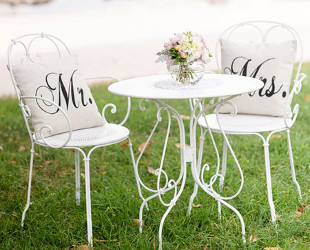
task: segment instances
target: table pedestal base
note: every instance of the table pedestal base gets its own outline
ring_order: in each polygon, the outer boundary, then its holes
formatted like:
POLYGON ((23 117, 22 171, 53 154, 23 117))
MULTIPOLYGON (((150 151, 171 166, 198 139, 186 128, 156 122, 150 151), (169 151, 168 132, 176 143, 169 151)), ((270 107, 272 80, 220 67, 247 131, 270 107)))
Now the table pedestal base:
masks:
MULTIPOLYGON (((201 128, 201 133, 198 151, 198 156, 196 150, 196 131, 198 119, 207 112, 214 108, 218 109, 232 97, 226 99, 217 103, 212 102, 205 107, 203 99, 195 100, 192 104, 190 123, 190 146, 186 146, 185 141, 185 131, 182 119, 178 112, 173 108, 161 100, 151 100, 157 107, 157 119, 149 136, 134 165, 134 170, 138 188, 139 194, 142 200, 139 213, 139 231, 142 232, 143 220, 143 211, 145 206, 148 210, 148 201, 157 197, 160 201, 167 209, 161 220, 159 228, 159 249, 162 249, 162 231, 165 220, 171 210, 175 205, 182 193, 185 185, 186 177, 186 164, 190 162, 192 175, 195 181, 194 191, 190 198, 188 210, 188 215, 190 215, 193 201, 197 194, 199 187, 218 202, 218 209, 219 217, 221 217, 221 206, 223 205, 231 209, 239 218, 241 225, 241 230, 243 242, 245 242, 245 228, 243 219, 239 211, 229 204, 227 201, 237 196, 241 191, 243 184, 243 175, 240 166, 230 145, 227 137, 223 130, 221 131, 224 139, 224 152, 227 156, 227 147, 233 157, 241 176, 241 184, 238 190, 233 196, 227 197, 223 197, 212 188, 219 177, 220 185, 222 189, 226 169, 219 173, 220 165, 220 159, 217 147, 212 134, 210 130, 201 128), (160 162, 160 167, 155 170, 155 174, 157 177, 157 184, 155 189, 150 188, 141 181, 138 170, 139 162, 158 125, 162 121, 161 113, 165 111, 168 118, 167 130, 160 162), (177 180, 170 179, 163 168, 170 131, 171 125, 171 114, 175 117, 178 124, 180 135, 180 171, 177 180), (208 183, 204 181, 204 172, 210 170, 210 166, 207 164, 202 165, 202 158, 204 141, 207 133, 210 137, 217 156, 217 162, 216 173, 210 179, 208 183), (161 198, 166 192, 173 192, 173 198, 167 203, 161 198), (153 193, 149 197, 145 198, 142 193, 142 189, 153 193), (199 112, 197 116, 195 114, 199 112)), ((140 101, 140 109, 145 111, 145 107, 142 105, 144 100, 140 101)))

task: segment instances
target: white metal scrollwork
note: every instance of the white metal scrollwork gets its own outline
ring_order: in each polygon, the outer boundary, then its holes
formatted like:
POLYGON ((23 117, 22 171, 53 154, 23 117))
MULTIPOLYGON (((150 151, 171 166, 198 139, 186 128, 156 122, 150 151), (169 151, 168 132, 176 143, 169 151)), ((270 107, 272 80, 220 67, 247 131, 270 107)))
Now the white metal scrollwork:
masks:
MULTIPOLYGON (((87 228, 87 237, 89 246, 93 247, 92 221, 91 214, 91 203, 90 180, 90 159, 92 152, 96 149, 120 142, 119 138, 112 139, 107 142, 103 141, 99 143, 95 142, 91 149, 88 152, 84 151, 83 147, 89 146, 88 138, 81 138, 75 133, 75 138, 79 137, 79 144, 74 144, 75 140, 72 139, 72 128, 70 120, 65 111, 58 105, 54 101, 53 97, 50 99, 34 96, 22 96, 19 90, 15 76, 13 72, 14 68, 12 64, 13 58, 13 48, 17 47, 21 47, 23 51, 23 55, 17 54, 20 60, 14 60, 14 66, 18 63, 24 64, 43 59, 40 54, 34 52, 34 44, 41 39, 44 39, 56 49, 56 56, 62 57, 64 53, 70 54, 68 47, 58 38, 52 35, 41 33, 37 33, 20 36, 12 40, 8 49, 8 67, 13 84, 29 135, 31 142, 31 152, 29 173, 27 197, 27 201, 22 214, 21 224, 23 227, 26 213, 31 203, 31 189, 33 165, 36 145, 55 148, 63 148, 74 149, 75 153, 75 168, 76 172, 75 176, 76 184, 76 204, 80 205, 80 160, 79 155, 83 156, 85 171, 85 186, 86 206, 87 228), (27 103, 28 99, 33 99, 38 102, 39 101, 54 107, 64 116, 64 123, 67 123, 68 127, 68 132, 60 140, 49 139, 45 133, 53 131, 53 127, 48 124, 42 125, 39 131, 34 132, 30 121, 33 113, 27 103)), ((120 141, 128 140, 128 142, 131 158, 134 166, 135 161, 131 142, 128 136, 124 136, 120 141)), ((126 116, 121 123, 121 125, 125 123, 129 115, 130 109, 130 98, 128 98, 128 104, 126 116)), ((109 106, 116 111, 116 107, 109 103, 104 109, 104 112, 109 106)), ((104 114, 102 119, 105 119, 104 114)))
MULTIPOLYGON (((243 132, 242 129, 233 131, 225 131, 230 134, 249 135, 255 135, 260 137, 263 142, 265 161, 267 188, 268 199, 271 212, 271 218, 272 222, 276 221, 275 211, 273 202, 271 184, 270 162, 269 155, 269 141, 272 135, 278 132, 286 131, 287 139, 292 177, 292 179, 296 186, 300 199, 301 197, 300 187, 295 176, 295 171, 292 151, 290 139, 290 129, 294 124, 298 115, 300 106, 297 102, 292 108, 294 96, 299 94, 302 87, 302 83, 307 76, 301 72, 301 68, 303 61, 303 49, 300 37, 297 31, 288 25, 279 22, 267 21, 251 21, 234 25, 225 30, 221 35, 216 45, 215 55, 219 74, 221 71, 220 48, 220 42, 230 40, 234 32, 248 27, 257 31, 259 36, 258 39, 259 42, 266 42, 267 40, 272 40, 272 34, 279 35, 273 31, 283 31, 288 36, 282 41, 287 41, 287 38, 295 40, 297 43, 297 57, 296 55, 297 67, 292 88, 291 88, 286 102, 283 106, 283 115, 281 118, 283 123, 277 123, 276 127, 274 128, 262 125, 255 133, 252 129, 250 133, 246 128, 243 132), (265 137, 260 133, 263 131, 269 132, 267 136, 265 137)), ((242 37, 253 43, 253 36, 248 36, 246 37, 242 37)), ((222 166, 222 173, 226 173, 226 162, 222 166)), ((224 140, 223 155, 224 161, 226 161, 226 157, 224 157, 225 153, 225 142, 224 140)), ((197 194, 197 188, 196 187, 191 199, 197 194)), ((222 129, 217 114, 217 119, 219 127, 222 129)), ((271 117, 270 120, 273 119, 278 122, 277 117, 271 117)), ((213 131, 218 132, 216 127, 213 131)), ((252 119, 255 119, 254 115, 252 119)))
MULTIPOLYGON (((111 103, 107 103, 103 108, 101 113, 102 115, 103 120, 105 123, 109 123, 106 117, 106 112, 109 108, 112 114, 114 114, 117 112, 117 108, 115 104, 111 103)), ((121 125, 121 126, 125 124, 129 117, 131 109, 131 98, 129 97, 127 97, 127 111, 125 116, 121 122, 117 125, 121 125)), ((113 77, 108 77, 102 76, 104 77, 97 77, 89 78, 85 78, 86 81, 99 80, 108 79, 112 80, 116 82, 121 81, 117 78, 113 77)))
MULTIPOLYGON (((41 140, 48 146, 54 148, 58 148, 65 147, 68 142, 70 141, 72 134, 72 127, 71 122, 68 116, 64 110, 58 105, 54 102, 53 102, 48 99, 40 97, 34 96, 21 96, 21 101, 27 99, 34 99, 43 101, 48 103, 51 105, 56 107, 64 117, 66 122, 67 122, 68 128, 68 135, 66 140, 61 144, 53 145, 51 144, 46 140, 45 131, 49 132, 53 132, 53 129, 50 124, 48 124, 42 125, 39 131, 40 137, 39 139, 43 139, 41 140)), ((20 106, 22 109, 22 111, 27 120, 31 119, 31 113, 29 107, 21 102, 20 106)))
POLYGON ((157 197, 163 206, 168 207, 162 218, 159 228, 159 249, 163 248, 162 247, 162 231, 164 222, 168 214, 180 196, 184 188, 186 175, 186 164, 184 155, 185 145, 185 134, 184 127, 182 119, 176 110, 167 104, 160 100, 146 100, 142 99, 139 106, 142 111, 146 110, 142 102, 148 101, 152 102, 157 106, 156 120, 154 125, 149 136, 146 141, 144 146, 141 151, 136 161, 135 165, 136 175, 138 178, 139 186, 152 193, 148 198, 144 198, 140 192, 140 196, 143 201, 140 207, 139 216, 140 224, 139 231, 142 232, 143 209, 147 206, 147 202, 157 197), (148 187, 141 179, 138 172, 138 168, 140 160, 157 127, 162 120, 162 111, 166 114, 168 119, 167 126, 167 130, 160 159, 159 168, 155 169, 155 175, 157 176, 156 189, 148 187), (179 175, 177 180, 169 178, 168 174, 164 169, 164 164, 170 131, 171 131, 171 117, 172 113, 177 120, 180 132, 180 136, 181 152, 180 156, 181 158, 181 166, 179 175), (169 202, 165 202, 162 196, 170 191, 173 191, 173 196, 169 202), (180 187, 177 186, 181 183, 180 187))
MULTIPOLYGON (((245 243, 245 228, 244 221, 239 211, 225 201, 235 198, 241 191, 244 183, 243 172, 225 133, 222 127, 220 126, 221 131, 224 137, 224 139, 234 159, 236 165, 240 174, 240 185, 236 193, 230 196, 223 196, 214 190, 213 185, 217 182, 217 178, 218 179, 223 182, 224 176, 219 173, 220 165, 220 158, 216 144, 211 131, 208 125, 207 125, 201 136, 202 141, 203 141, 207 132, 209 135, 216 153, 217 159, 215 174, 212 175, 209 181, 205 181, 204 174, 206 171, 210 171, 210 165, 205 163, 201 169, 201 162, 203 142, 199 146, 198 159, 192 163, 192 173, 196 183, 207 193, 213 197, 218 202, 219 210, 219 217, 220 215, 220 208, 222 204, 231 209, 238 217, 240 221, 241 225, 241 230, 243 241, 245 243)), ((190 135, 191 137, 191 146, 196 145, 196 132, 198 121, 200 117, 205 116, 206 113, 215 108, 215 111, 217 115, 218 123, 220 124, 218 117, 218 111, 223 105, 228 104, 233 107, 232 115, 235 115, 237 111, 234 105, 233 105, 228 101, 236 96, 232 96, 225 99, 221 99, 219 102, 215 102, 212 100, 210 104, 205 106, 200 111, 196 118, 195 115, 195 109, 198 109, 201 104, 202 106, 202 100, 200 100, 200 104, 196 104, 192 112, 190 129, 191 129, 190 135)), ((196 194, 193 194, 191 198, 189 210, 188 212, 190 213, 193 200, 196 194)))

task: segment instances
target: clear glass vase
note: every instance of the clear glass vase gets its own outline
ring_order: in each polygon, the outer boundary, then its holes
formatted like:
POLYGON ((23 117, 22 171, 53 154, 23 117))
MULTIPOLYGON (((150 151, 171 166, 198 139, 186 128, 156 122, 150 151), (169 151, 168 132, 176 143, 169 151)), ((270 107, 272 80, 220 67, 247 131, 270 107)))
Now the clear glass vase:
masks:
POLYGON ((196 61, 190 64, 182 63, 175 65, 168 66, 168 70, 172 77, 175 82, 182 84, 195 84, 203 77, 205 69, 205 64, 201 61, 196 61))

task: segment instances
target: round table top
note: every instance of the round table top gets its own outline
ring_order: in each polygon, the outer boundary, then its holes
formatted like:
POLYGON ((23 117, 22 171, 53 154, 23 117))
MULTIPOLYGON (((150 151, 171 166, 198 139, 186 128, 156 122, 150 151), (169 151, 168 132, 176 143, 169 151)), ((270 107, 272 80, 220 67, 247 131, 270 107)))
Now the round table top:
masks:
POLYGON ((179 84, 173 81, 170 75, 159 75, 140 77, 117 82, 109 86, 108 90, 112 93, 123 96, 136 98, 155 99, 179 99, 202 98, 214 97, 231 96, 254 91, 263 87, 263 82, 257 79, 243 76, 222 74, 205 74, 203 78, 199 82, 194 85, 185 85, 179 84))

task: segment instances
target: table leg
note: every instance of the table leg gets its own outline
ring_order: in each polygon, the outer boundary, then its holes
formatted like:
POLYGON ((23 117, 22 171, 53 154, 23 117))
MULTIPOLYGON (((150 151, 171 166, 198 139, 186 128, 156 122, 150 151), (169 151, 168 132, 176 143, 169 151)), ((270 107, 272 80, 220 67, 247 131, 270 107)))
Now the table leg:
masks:
MULTIPOLYGON (((202 160, 203 149, 205 138, 203 131, 201 131, 201 135, 199 141, 199 146, 198 157, 197 168, 198 174, 199 176, 200 172, 202 160)), ((194 198, 197 196, 198 190, 199 185, 195 182, 194 186, 194 190, 190 198, 187 215, 190 215, 192 209, 193 203, 194 198)))
MULTIPOLYGON (((204 176, 204 172, 210 170, 210 166, 208 164, 204 164, 200 170, 201 164, 199 158, 196 166, 196 160, 192 161, 191 167, 191 171, 196 184, 204 190, 208 194, 215 199, 218 203, 218 207, 219 217, 221 216, 221 205, 224 205, 232 210, 238 217, 240 221, 241 225, 241 230, 243 242, 245 242, 245 230, 244 221, 239 211, 226 202, 234 198, 241 192, 243 185, 244 180, 242 171, 239 163, 224 131, 221 126, 219 117, 218 112, 221 106, 228 103, 226 99, 217 103, 212 103, 200 110, 199 114, 195 117, 195 113, 199 105, 196 105, 192 112, 190 123, 190 136, 191 146, 194 150, 194 156, 196 156, 196 132, 198 120, 199 118, 204 116, 206 112, 212 109, 216 108, 217 121, 219 125, 222 134, 224 138, 225 147, 227 146, 231 154, 240 173, 241 183, 237 192, 233 195, 228 197, 222 196, 213 189, 213 186, 219 178, 220 183, 224 181, 224 176, 219 173, 220 165, 220 158, 218 150, 212 133, 208 125, 207 119, 205 119, 207 129, 204 130, 203 137, 208 133, 210 137, 217 156, 217 162, 216 173, 210 178, 209 182, 206 182, 204 176)), ((199 152, 199 157, 201 157, 199 152)))
MULTIPOLYGON (((239 218, 241 225, 241 231, 243 240, 245 243, 245 228, 243 219, 239 211, 225 201, 235 198, 240 192, 243 185, 243 174, 240 166, 230 145, 227 136, 221 127, 221 129, 225 142, 233 157, 240 173, 241 179, 241 184, 237 192, 233 195, 229 197, 222 196, 213 189, 213 185, 217 182, 218 177, 222 182, 224 177, 219 173, 220 163, 220 156, 214 139, 211 130, 209 129, 202 130, 199 146, 198 156, 198 160, 196 160, 196 131, 198 119, 209 110, 223 104, 223 102, 209 105, 207 108, 203 108, 196 118, 195 114, 198 106, 201 106, 201 102, 198 101, 191 113, 190 126, 190 147, 185 147, 185 134, 184 125, 182 119, 176 110, 162 101, 160 100, 151 100, 157 105, 157 120, 154 125, 153 129, 136 161, 134 170, 138 185, 145 190, 152 193, 149 197, 144 198, 141 193, 142 202, 139 213, 139 218, 140 224, 139 231, 142 232, 143 211, 145 206, 147 206, 147 202, 157 197, 163 205, 168 207, 161 220, 159 228, 159 249, 162 249, 162 233, 165 220, 169 213, 175 205, 181 195, 185 185, 186 175, 186 164, 187 162, 191 163, 191 169, 193 177, 195 181, 195 187, 194 192, 191 197, 190 206, 188 210, 189 214, 191 209, 193 200, 197 192, 199 186, 209 195, 215 199, 218 203, 219 217, 222 204, 234 212, 239 218), (148 188, 142 181, 138 172, 139 162, 159 123, 162 119, 161 114, 162 111, 166 111, 168 122, 167 131, 161 158, 160 167, 154 171, 157 178, 157 185, 156 189, 148 188), (179 177, 176 181, 174 179, 170 179, 163 168, 167 145, 169 137, 171 122, 171 115, 172 113, 177 120, 180 133, 180 151, 181 165, 179 177), (204 179, 204 172, 210 170, 210 166, 207 164, 202 165, 202 159, 203 143, 207 132, 210 137, 217 156, 217 165, 216 172, 211 178, 207 184, 204 179), (169 191, 174 191, 174 197, 167 203, 163 201, 162 196, 169 191), (162 176, 165 180, 165 185, 160 185, 162 176), (179 188, 177 186, 181 184, 179 188)), ((143 110, 146 108, 142 105, 143 99, 140 104, 140 109, 143 110)))
MULTIPOLYGON (((147 202, 157 197, 160 200, 161 204, 167 207, 167 209, 162 218, 160 223, 158 236, 159 242, 159 249, 162 249, 162 245, 163 241, 162 237, 162 233, 165 220, 171 210, 175 205, 182 193, 185 185, 186 177, 186 162, 190 161, 193 159, 188 160, 188 155, 192 155, 189 151, 185 144, 185 132, 184 125, 182 119, 176 110, 162 101, 160 100, 152 100, 152 102, 156 104, 157 108, 157 119, 149 136, 134 165, 134 169, 136 178, 138 185, 142 189, 151 193, 150 197, 144 198, 140 192, 139 192, 142 202, 139 213, 139 229, 140 233, 142 232, 143 220, 143 212, 144 208, 147 204, 147 202), (161 114, 164 110, 167 115, 168 121, 167 130, 162 153, 160 162, 160 166, 155 170, 155 174, 157 177, 157 182, 156 189, 150 188, 142 182, 138 171, 139 169, 139 162, 158 125, 162 120, 161 114), (171 179, 163 168, 170 131, 171 123, 171 113, 176 119, 178 124, 180 135, 180 157, 181 161, 180 166, 180 172, 177 180, 171 179), (173 197, 169 202, 165 202, 162 198, 163 195, 170 191, 174 193, 173 197), (166 184, 162 184, 162 177, 165 181, 163 182, 166 184), (180 187, 177 186, 181 183, 180 187)), ((142 104, 144 100, 140 101, 140 108, 142 111, 146 109, 142 104)))

